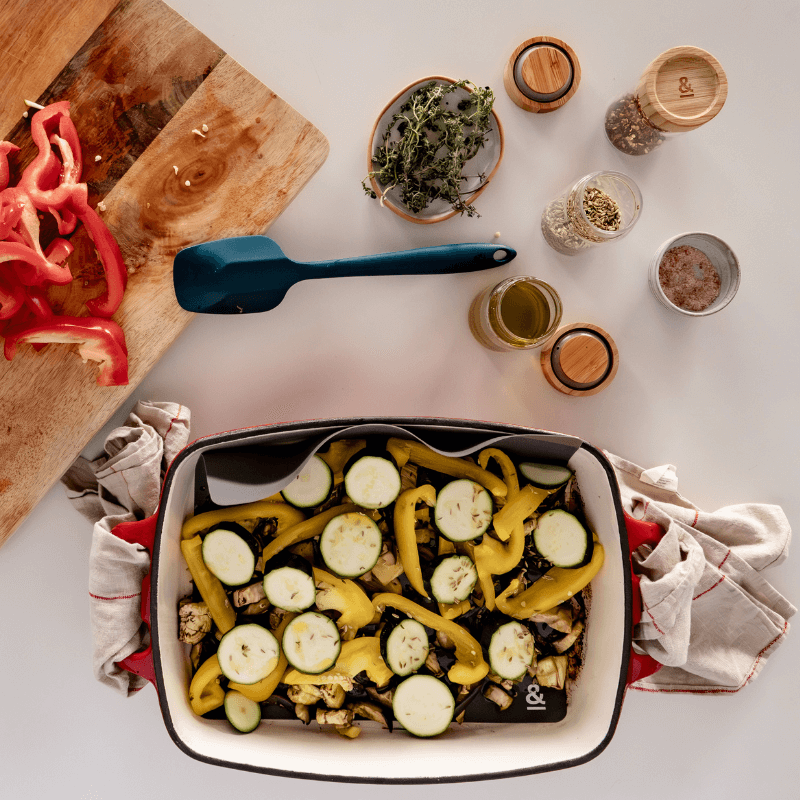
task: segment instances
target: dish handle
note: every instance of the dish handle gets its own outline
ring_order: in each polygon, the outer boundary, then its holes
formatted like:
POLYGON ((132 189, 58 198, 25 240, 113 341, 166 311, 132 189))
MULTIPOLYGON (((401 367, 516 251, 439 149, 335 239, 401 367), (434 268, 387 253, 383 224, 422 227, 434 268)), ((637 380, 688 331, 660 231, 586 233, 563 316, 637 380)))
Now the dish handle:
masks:
MULTIPOLYGON (((628 536, 629 552, 631 556, 640 547, 645 544, 654 547, 659 543, 664 533, 663 529, 656 523, 635 519, 624 511, 624 518, 628 536)), ((631 650, 628 673, 626 681, 627 685, 653 674, 659 670, 662 665, 650 656, 646 654, 640 654, 631 650)), ((632 620, 634 626, 639 623, 643 609, 640 588, 640 577, 633 570, 633 564, 631 558, 632 612, 632 620)))
MULTIPOLYGON (((143 520, 120 523, 113 528, 112 533, 127 542, 140 545, 147 549, 152 559, 156 529, 157 513, 143 520)), ((116 663, 119 667, 148 680, 157 688, 152 649, 152 644, 148 644, 145 648, 134 653, 116 663)), ((142 579, 141 602, 141 620, 150 628, 150 603, 151 581, 150 572, 142 579)))

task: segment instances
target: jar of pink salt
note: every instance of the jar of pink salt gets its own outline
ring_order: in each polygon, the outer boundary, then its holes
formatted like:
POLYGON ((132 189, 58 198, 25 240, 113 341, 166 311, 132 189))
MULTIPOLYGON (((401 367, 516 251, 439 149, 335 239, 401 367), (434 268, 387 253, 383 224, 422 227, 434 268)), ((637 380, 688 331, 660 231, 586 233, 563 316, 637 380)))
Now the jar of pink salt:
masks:
POLYGON ((738 260, 728 245, 713 234, 698 232, 691 232, 677 235, 666 241, 654 255, 650 265, 649 276, 650 287, 657 299, 668 309, 687 316, 706 316, 717 312, 730 303, 737 291, 740 280, 740 272, 738 260))

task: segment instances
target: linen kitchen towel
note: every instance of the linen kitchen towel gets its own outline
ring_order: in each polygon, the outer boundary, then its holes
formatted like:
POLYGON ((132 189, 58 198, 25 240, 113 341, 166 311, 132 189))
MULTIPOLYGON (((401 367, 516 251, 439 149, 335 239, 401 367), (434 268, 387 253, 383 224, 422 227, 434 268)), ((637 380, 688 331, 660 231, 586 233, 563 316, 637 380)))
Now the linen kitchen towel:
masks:
POLYGON ((787 558, 791 532, 786 516, 779 506, 751 503, 725 507, 710 513, 702 511, 678 493, 676 467, 667 465, 646 470, 606 452, 618 478, 624 509, 635 518, 657 523, 666 531, 656 548, 633 554, 633 569, 639 576, 643 607, 642 620, 634 632, 634 646, 664 665, 659 671, 630 685, 635 690, 670 692, 725 693, 736 692, 756 676, 789 632, 789 618, 797 611, 761 574, 766 568, 780 564, 787 558))
POLYGON ((105 441, 104 454, 92 461, 79 457, 61 479, 71 500, 78 510, 94 524, 89 573, 90 611, 93 638, 93 671, 98 680, 127 695, 133 694, 148 683, 145 679, 118 667, 116 663, 145 646, 150 632, 140 619, 141 584, 150 567, 150 555, 143 547, 123 541, 111 532, 116 524, 149 517, 157 510, 164 473, 174 457, 189 441, 190 409, 175 403, 141 401, 136 403, 124 425, 112 431, 105 441))

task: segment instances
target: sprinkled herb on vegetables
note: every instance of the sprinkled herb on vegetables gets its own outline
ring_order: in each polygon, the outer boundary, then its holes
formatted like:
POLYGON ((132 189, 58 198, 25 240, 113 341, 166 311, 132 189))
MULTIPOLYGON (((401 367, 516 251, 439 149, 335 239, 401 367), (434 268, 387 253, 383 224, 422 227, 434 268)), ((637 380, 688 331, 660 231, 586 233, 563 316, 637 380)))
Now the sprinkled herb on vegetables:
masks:
POLYGON ((180 605, 180 639, 192 647, 193 675, 189 689, 190 704, 197 714, 225 718, 242 734, 258 728, 261 719, 292 718, 327 726, 348 739, 359 736, 358 718, 375 721, 391 730, 394 723, 418 738, 440 735, 455 723, 486 719, 518 721, 526 690, 563 692, 581 668, 586 614, 584 591, 603 563, 603 547, 585 525, 574 474, 564 466, 556 486, 541 489, 530 484, 532 462, 518 462, 497 448, 485 448, 473 458, 445 456, 416 441, 378 437, 366 440, 334 442, 319 458, 331 467, 332 487, 319 495, 319 505, 301 511, 276 499, 198 514, 184 522, 181 545, 196 588, 180 605), (402 491, 381 508, 358 506, 349 494, 351 486, 362 492, 363 464, 367 458, 386 462, 402 481, 402 491), (247 577, 230 582, 208 558, 221 531, 246 541, 247 577), (479 516, 479 535, 452 536, 452 522, 441 523, 442 498, 469 517, 479 516))
MULTIPOLYGON (((365 193, 374 199, 378 195, 366 182, 374 177, 380 185, 384 195, 396 187, 400 190, 401 200, 413 212, 420 213, 435 199, 444 199, 457 211, 471 216, 480 216, 472 205, 466 203, 464 197, 478 190, 463 191, 463 183, 470 177, 464 173, 465 167, 484 144, 491 129, 494 95, 490 87, 477 87, 469 81, 463 80, 444 86, 433 81, 414 91, 392 118, 372 159, 375 168, 362 182, 365 193), (462 87, 471 93, 458 103, 456 109, 449 108, 446 102, 448 96, 462 87)), ((478 174, 482 186, 486 179, 485 174, 478 174)))

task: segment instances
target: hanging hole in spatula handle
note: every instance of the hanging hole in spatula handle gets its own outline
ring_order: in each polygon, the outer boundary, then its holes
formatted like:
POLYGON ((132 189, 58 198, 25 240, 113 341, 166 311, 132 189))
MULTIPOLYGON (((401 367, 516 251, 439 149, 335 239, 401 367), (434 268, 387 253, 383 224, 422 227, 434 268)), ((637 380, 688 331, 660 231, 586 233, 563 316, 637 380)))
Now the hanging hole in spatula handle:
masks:
MULTIPOLYGON (((157 525, 157 513, 143 520, 121 523, 113 528, 112 533, 124 541, 145 547, 152 558, 157 525)), ((145 648, 130 655, 116 663, 119 667, 144 678, 157 687, 152 649, 152 644, 148 644, 145 648)), ((150 608, 151 580, 149 571, 142 581, 140 611, 142 620, 149 628, 151 619, 150 608)))
MULTIPOLYGON (((633 570, 632 554, 641 547, 646 546, 653 548, 657 546, 664 534, 664 530, 655 523, 635 519, 625 512, 624 516, 628 539, 629 554, 631 558, 632 616, 633 627, 640 622, 643 610, 643 605, 640 588, 640 577, 633 570)), ((650 656, 646 654, 641 654, 631 650, 628 673, 626 681, 627 685, 653 674, 659 670, 662 665, 650 656)))

